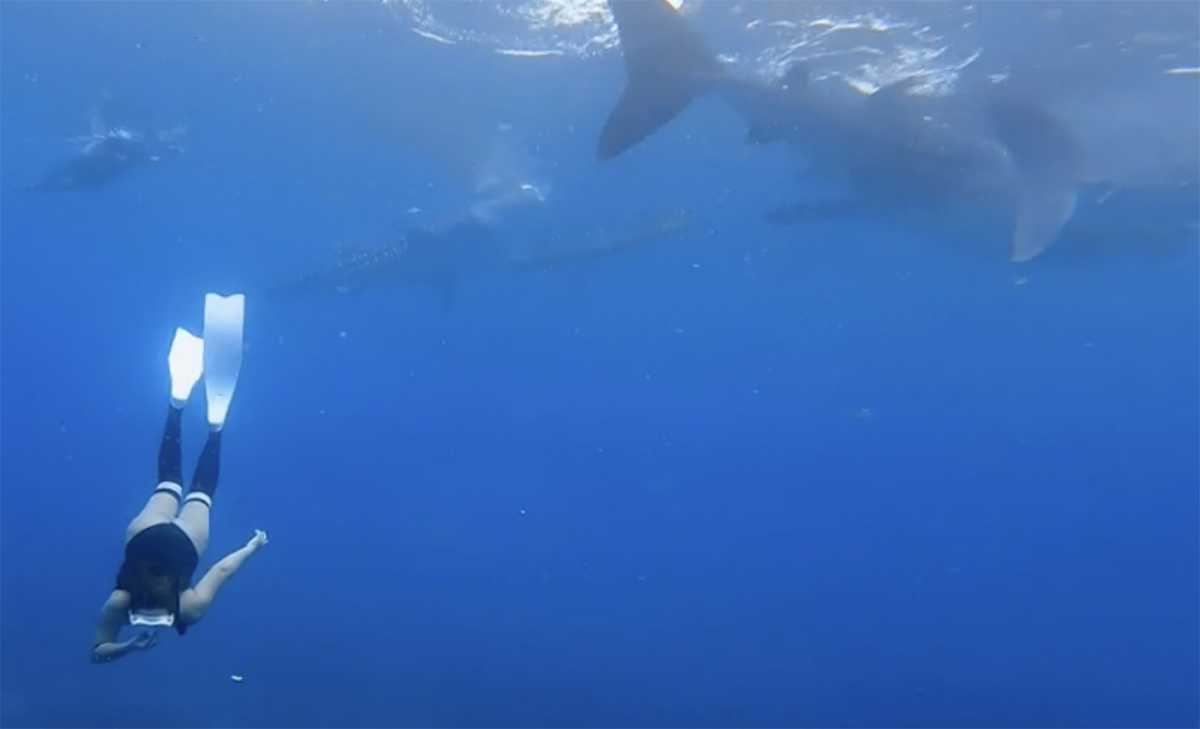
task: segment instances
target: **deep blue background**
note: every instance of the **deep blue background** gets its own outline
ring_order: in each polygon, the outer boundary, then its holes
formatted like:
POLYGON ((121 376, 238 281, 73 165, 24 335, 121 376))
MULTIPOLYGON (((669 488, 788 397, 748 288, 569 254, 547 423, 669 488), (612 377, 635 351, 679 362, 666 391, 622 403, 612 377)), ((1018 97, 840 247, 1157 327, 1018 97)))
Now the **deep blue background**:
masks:
MULTIPOLYGON (((775 230, 759 221, 765 203, 791 182, 784 160, 743 151, 736 119, 705 102, 636 153, 600 168, 591 160, 594 135, 622 80, 620 58, 515 60, 419 40, 373 6, 4 3, 3 10, 3 136, 0 609, 0 723, 5 726, 770 725, 1186 726, 1199 723, 1198 537, 1200 316, 1195 245, 1152 257, 1131 246, 1106 256, 1056 256, 1016 269, 996 249, 948 246, 867 224, 775 230), (199 331, 204 292, 246 290, 248 350, 226 437, 208 562, 264 527, 272 541, 226 589, 210 616, 182 640, 167 635, 155 651, 99 667, 86 660, 93 621, 116 573, 124 527, 149 493, 168 384, 164 357, 175 325, 199 331), (556 187, 544 225, 560 232, 687 206, 692 222, 685 234, 638 253, 563 272, 465 280, 454 312, 443 316, 428 290, 383 290, 356 297, 279 302, 262 291, 313 266, 340 241, 383 236, 409 224, 408 207, 453 210, 469 199, 454 168, 500 120, 531 135, 556 187), (102 89, 136 97, 161 123, 190 126, 186 157, 93 192, 47 196, 15 193, 66 151, 102 89)), ((200 396, 185 417, 185 458, 190 466, 204 437, 200 396)))

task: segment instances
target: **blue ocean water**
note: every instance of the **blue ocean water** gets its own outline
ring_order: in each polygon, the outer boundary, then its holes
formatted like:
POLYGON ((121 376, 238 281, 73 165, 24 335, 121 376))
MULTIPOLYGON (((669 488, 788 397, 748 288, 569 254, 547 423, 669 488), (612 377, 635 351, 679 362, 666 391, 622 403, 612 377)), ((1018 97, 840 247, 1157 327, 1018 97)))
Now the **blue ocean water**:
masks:
MULTIPOLYGON (((1094 159, 1129 173, 1106 189, 1124 208, 1081 202, 1078 225, 1035 261, 1013 265, 991 220, 947 233, 871 218, 772 226, 763 213, 818 186, 782 147, 747 147, 741 122, 715 99, 702 99, 636 149, 600 164, 594 141, 625 80, 620 50, 603 3, 405 3, 0 3, 0 161, 0 725, 7 727, 466 726, 1192 726, 1200 725, 1200 202, 1174 176, 1193 165, 1200 44, 1194 3, 840 4, 685 3, 689 21, 733 64, 764 73, 811 48, 859 85, 919 71, 945 83, 972 72, 1036 79, 1057 98, 1094 159), (210 542, 201 570, 263 528, 271 540, 224 589, 204 622, 146 652, 98 666, 87 657, 96 618, 119 566, 125 526, 149 496, 169 385, 165 357, 175 326, 200 332, 205 292, 246 292, 246 353, 224 443, 210 542), (333 266, 339 255, 454 219, 495 194, 495 181, 533 185, 545 199, 489 217, 496 238, 512 248, 637 240, 626 252, 542 270, 466 271, 444 303, 436 287, 374 281, 363 290, 282 296, 275 288, 333 266), (181 131, 183 151, 94 188, 56 192, 25 190, 74 152, 95 123, 181 131)), ((190 473, 205 435, 202 388, 184 413, 185 473, 190 473)))

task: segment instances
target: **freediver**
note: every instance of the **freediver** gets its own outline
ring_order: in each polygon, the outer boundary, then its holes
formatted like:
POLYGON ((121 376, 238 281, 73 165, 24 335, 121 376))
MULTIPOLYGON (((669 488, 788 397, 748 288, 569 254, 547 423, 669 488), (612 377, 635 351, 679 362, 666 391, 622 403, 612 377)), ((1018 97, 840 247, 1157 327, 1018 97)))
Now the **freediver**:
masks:
POLYGON ((224 297, 209 293, 205 305, 204 338, 196 337, 183 328, 177 329, 168 357, 172 391, 158 457, 158 483, 145 506, 126 528, 124 557, 113 590, 102 609, 92 646, 92 662, 109 662, 136 650, 148 650, 157 643, 155 628, 173 628, 181 635, 204 617, 224 583, 254 554, 268 542, 266 533, 258 529, 246 544, 214 564, 194 586, 190 581, 209 540, 210 512, 218 481, 221 435, 241 365, 244 295, 224 297), (209 434, 195 471, 189 493, 184 498, 181 459, 181 414, 193 388, 203 373, 205 380, 209 434), (126 625, 146 629, 128 640, 119 640, 120 629, 126 625))

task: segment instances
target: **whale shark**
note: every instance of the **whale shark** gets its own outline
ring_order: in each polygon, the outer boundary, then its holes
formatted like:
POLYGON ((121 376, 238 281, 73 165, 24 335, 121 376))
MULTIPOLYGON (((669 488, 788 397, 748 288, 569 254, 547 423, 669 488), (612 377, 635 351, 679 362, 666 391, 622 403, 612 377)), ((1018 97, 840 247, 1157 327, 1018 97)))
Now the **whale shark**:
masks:
POLYGON ((1056 239, 1075 211, 1082 173, 1081 150, 1070 129, 1046 109, 988 81, 942 97, 923 92, 921 77, 907 78, 867 94, 842 83, 818 82, 803 63, 795 63, 774 82, 737 73, 722 63, 674 5, 664 0, 609 3, 619 34, 628 82, 599 133, 596 151, 601 162, 625 153, 674 119, 697 97, 715 95, 745 120, 750 145, 786 144, 803 158, 806 176, 835 182, 845 192, 832 200, 805 201, 769 212, 768 219, 780 224, 854 217, 891 216, 910 217, 915 210, 934 218, 950 214, 987 217, 999 209, 1010 223, 1009 256, 1015 263, 1033 260, 1056 239))
POLYGON ((42 192, 64 192, 98 188, 103 187, 139 168, 154 165, 166 159, 182 154, 183 148, 180 143, 187 130, 182 127, 149 133, 124 126, 105 126, 98 119, 94 119, 91 133, 71 140, 78 146, 73 155, 53 166, 35 183, 25 187, 25 191, 42 192))
POLYGON ((460 279, 466 276, 490 273, 519 273, 554 270, 617 255, 675 235, 685 229, 689 221, 686 211, 670 211, 615 234, 602 233, 590 236, 570 236, 570 240, 529 242, 509 237, 499 215, 504 209, 545 200, 537 189, 527 183, 514 190, 499 192, 469 206, 466 212, 441 225, 409 230, 395 241, 378 247, 340 249, 335 264, 273 289, 275 295, 295 296, 348 295, 397 286, 412 286, 432 289, 438 296, 443 314, 453 308, 460 279))

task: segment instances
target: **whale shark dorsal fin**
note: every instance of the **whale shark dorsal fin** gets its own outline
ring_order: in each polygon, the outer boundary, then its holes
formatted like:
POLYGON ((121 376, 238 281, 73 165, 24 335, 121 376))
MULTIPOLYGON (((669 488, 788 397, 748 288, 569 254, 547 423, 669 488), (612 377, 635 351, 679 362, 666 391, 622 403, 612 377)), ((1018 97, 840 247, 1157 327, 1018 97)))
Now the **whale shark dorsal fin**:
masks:
POLYGON ((607 160, 634 146, 679 114, 694 98, 703 93, 721 76, 721 70, 714 56, 673 5, 664 0, 619 0, 608 3, 618 27, 628 83, 603 127, 598 141, 597 154, 601 160, 607 160))
POLYGON ((1032 184, 1019 192, 1015 228, 1011 243, 1010 258, 1013 262, 1027 262, 1037 257, 1054 241, 1073 214, 1076 206, 1077 194, 1073 184, 1032 184))

